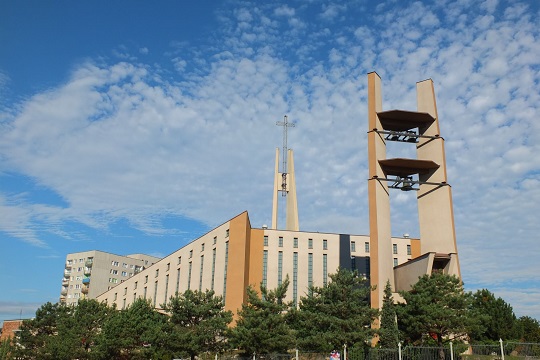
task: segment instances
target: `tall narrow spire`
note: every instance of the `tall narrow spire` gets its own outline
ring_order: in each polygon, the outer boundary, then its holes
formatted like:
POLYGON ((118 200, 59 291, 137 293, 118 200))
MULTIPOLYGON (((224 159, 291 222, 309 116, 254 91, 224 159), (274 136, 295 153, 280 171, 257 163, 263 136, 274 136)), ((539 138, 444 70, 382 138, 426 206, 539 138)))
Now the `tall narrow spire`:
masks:
POLYGON ((273 206, 272 217, 272 229, 277 229, 278 223, 278 194, 280 191, 283 197, 287 197, 286 202, 286 230, 299 231, 298 213, 294 169, 293 150, 287 148, 287 137, 288 127, 295 127, 295 123, 288 123, 288 116, 284 116, 284 120, 276 122, 276 125, 283 126, 283 139, 282 162, 282 169, 279 173, 279 148, 276 148, 276 157, 274 181, 273 206))

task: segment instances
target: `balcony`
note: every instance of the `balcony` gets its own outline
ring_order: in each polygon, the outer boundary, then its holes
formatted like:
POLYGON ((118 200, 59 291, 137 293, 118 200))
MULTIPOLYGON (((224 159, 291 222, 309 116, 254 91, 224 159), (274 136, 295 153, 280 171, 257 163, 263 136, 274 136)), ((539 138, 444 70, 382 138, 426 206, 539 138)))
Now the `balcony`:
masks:
POLYGON ((65 296, 61 296, 60 298, 60 302, 63 303, 67 302, 66 301, 66 297, 65 296))
POLYGON ((72 266, 72 264, 68 263, 66 263, 65 268, 65 269, 70 270, 71 270, 72 266))
POLYGON ((67 288, 63 288, 61 291, 61 295, 64 296, 66 296, 68 292, 67 288))
POLYGON ((64 273, 64 278, 69 279, 71 275, 71 271, 69 270, 65 270, 64 273))
POLYGON ((89 268, 91 268, 93 265, 93 259, 87 259, 85 263, 85 266, 89 268))
POLYGON ((62 286, 67 286, 69 284, 69 280, 65 278, 63 278, 62 281, 62 286))
POLYGON ((83 280, 82 278, 82 283, 85 284, 89 284, 90 282, 90 278, 84 278, 83 280))
POLYGON ((89 290, 89 287, 85 286, 81 289, 81 292, 84 294, 88 294, 89 290))
POLYGON ((84 275, 87 276, 89 276, 91 273, 92 269, 91 267, 89 268, 90 267, 85 267, 84 271, 84 275))

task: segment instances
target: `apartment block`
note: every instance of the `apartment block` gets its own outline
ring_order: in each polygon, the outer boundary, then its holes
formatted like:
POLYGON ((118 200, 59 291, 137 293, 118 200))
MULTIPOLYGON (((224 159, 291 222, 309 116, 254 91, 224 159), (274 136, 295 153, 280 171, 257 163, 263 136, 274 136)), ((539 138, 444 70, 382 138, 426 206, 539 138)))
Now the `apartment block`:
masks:
POLYGON ((66 256, 66 259, 61 291, 60 301, 67 304, 76 304, 80 298, 88 298, 92 299, 121 283, 159 261, 159 258, 142 254, 135 254, 124 256, 118 255, 96 250, 83 252, 71 253, 66 256))

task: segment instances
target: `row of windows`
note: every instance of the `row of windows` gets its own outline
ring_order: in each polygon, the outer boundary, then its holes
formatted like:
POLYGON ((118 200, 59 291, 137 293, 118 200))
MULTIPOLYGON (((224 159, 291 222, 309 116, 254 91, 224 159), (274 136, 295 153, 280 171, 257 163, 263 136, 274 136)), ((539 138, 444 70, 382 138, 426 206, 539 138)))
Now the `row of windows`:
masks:
MULTIPOLYGON (((398 254, 398 249, 397 244, 393 244, 393 254, 398 254)), ((411 245, 407 245, 407 255, 411 255, 412 250, 411 249, 411 245)))
MULTIPOLYGON (((125 277, 128 276, 130 277, 134 274, 130 272, 131 273, 125 272, 127 271, 122 271, 120 274, 125 277)), ((111 269, 110 272, 110 274, 114 275, 118 275, 119 273, 119 271, 114 269, 111 269)))
MULTIPOLYGON (((213 239, 213 245, 216 245, 217 243, 217 236, 214 236, 213 239)), ((205 249, 205 243, 201 243, 201 251, 202 253, 205 249)), ((192 248, 189 252, 189 258, 191 259, 193 256, 193 250, 192 248)), ((227 228, 225 237, 228 238, 229 236, 229 228, 228 230, 227 228)), ((180 257, 179 255, 177 264, 180 265, 181 263, 181 255, 180 257)), ((169 265, 171 264, 167 264, 167 270, 169 270, 169 265)))
MULTIPOLYGON (((283 247, 284 245, 284 240, 282 236, 278 237, 278 247, 283 247)), ((264 243, 264 247, 269 245, 269 240, 267 235, 265 235, 263 239, 264 243)), ((328 241, 325 239, 323 239, 323 250, 328 250, 328 241)), ((293 248, 298 248, 298 238, 294 237, 296 238, 293 238, 293 248)), ((313 239, 308 239, 308 247, 309 249, 313 249, 313 239)))
MULTIPOLYGON (((213 254, 211 276, 211 290, 214 290, 216 265, 216 250, 214 247, 213 254)), ((225 244, 225 257, 224 280, 224 297, 226 293, 227 263, 228 263, 228 240, 225 244)), ((199 286, 198 290, 202 292, 202 287, 204 271, 204 255, 201 255, 201 261, 199 277, 199 286)), ((187 289, 191 289, 192 267, 192 263, 190 260, 188 267, 188 278, 187 289)), ((180 283, 181 268, 177 268, 177 274, 176 287, 175 292, 179 293, 180 283)), ((165 278, 165 292, 164 297, 166 302, 168 298, 169 274, 167 274, 165 278)), ((156 280, 154 284, 154 294, 153 298, 154 306, 158 305, 156 301, 157 297, 157 292, 158 280, 156 280)), ((113 283, 117 283, 119 279, 113 278, 109 278, 109 282, 113 283)), ((135 281, 133 287, 134 291, 138 289, 138 281, 135 281)), ((144 286, 144 297, 146 300, 147 286, 144 286)), ((148 275, 145 275, 144 284, 148 283, 148 275)), ((128 287, 124 287, 124 296, 127 295, 128 287)), ((159 277, 159 269, 157 269, 154 276, 159 277)), ((118 293, 114 293, 114 301, 116 301, 118 293)), ((167 270, 170 270, 170 262, 167 265, 167 270)), ((136 293, 134 293, 134 300, 136 297, 136 293)))
MULTIPOLYGON (((293 252, 293 272, 292 276, 293 280, 293 302, 296 306, 298 298, 298 252, 293 252)), ((263 255, 263 276, 262 283, 264 287, 268 286, 268 250, 264 250, 263 255)), ((310 288, 313 284, 313 253, 308 253, 308 285, 310 288)), ((283 272, 283 251, 278 251, 278 286, 282 284, 283 272)), ((323 254, 323 284, 326 285, 328 276, 328 259, 327 254, 323 254)))
MULTIPOLYGON (((72 265, 76 263, 77 263, 77 259, 68 259, 67 262, 68 265, 72 265)), ((80 258, 82 259, 78 259, 79 264, 80 263, 84 262, 84 258, 80 258)), ((90 257, 89 259, 91 259, 90 257)))
MULTIPOLYGON (((364 252, 369 254, 370 250, 370 243, 365 241, 364 246, 364 252)), ((351 252, 357 252, 356 246, 356 242, 352 240, 350 244, 351 246, 351 252)), ((280 236, 278 239, 278 247, 284 247, 284 238, 280 236)), ((323 239, 322 244, 323 250, 328 250, 328 240, 323 239)), ((298 248, 298 238, 294 237, 293 240, 293 248, 298 248)), ((269 246, 269 238, 266 234, 264 237, 264 246, 269 246)), ((308 239, 308 249, 313 249, 313 239, 308 239)), ((393 244, 393 254, 398 254, 397 244, 393 244)), ((411 255, 411 245, 407 245, 407 255, 411 255)))

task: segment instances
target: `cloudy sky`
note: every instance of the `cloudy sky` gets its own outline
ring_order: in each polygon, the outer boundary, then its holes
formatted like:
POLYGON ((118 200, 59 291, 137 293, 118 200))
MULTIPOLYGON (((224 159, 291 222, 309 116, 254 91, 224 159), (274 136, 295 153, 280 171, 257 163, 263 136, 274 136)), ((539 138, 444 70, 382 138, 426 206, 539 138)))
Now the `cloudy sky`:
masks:
MULTIPOLYGON (((442 135, 445 139, 449 182, 453 189, 457 242, 466 290, 486 288, 510 303, 518 316, 527 315, 540 319, 540 119, 540 6, 538 1, 456 0, 420 1, 316 0, 259 2, 230 0, 168 1, 0 1, 0 290, 0 320, 32 316, 36 306, 58 299, 66 253, 97 249, 119 254, 142 253, 164 256, 246 209, 255 228, 270 222, 275 148, 282 146, 282 131, 276 124, 285 115, 297 126, 289 131, 289 147, 294 149, 301 231, 368 234, 367 187, 367 72, 376 71, 382 79, 384 109, 416 110, 415 82, 430 78, 434 80, 442 135)), ((392 231, 395 236, 419 234, 415 193, 392 192, 392 231)))

